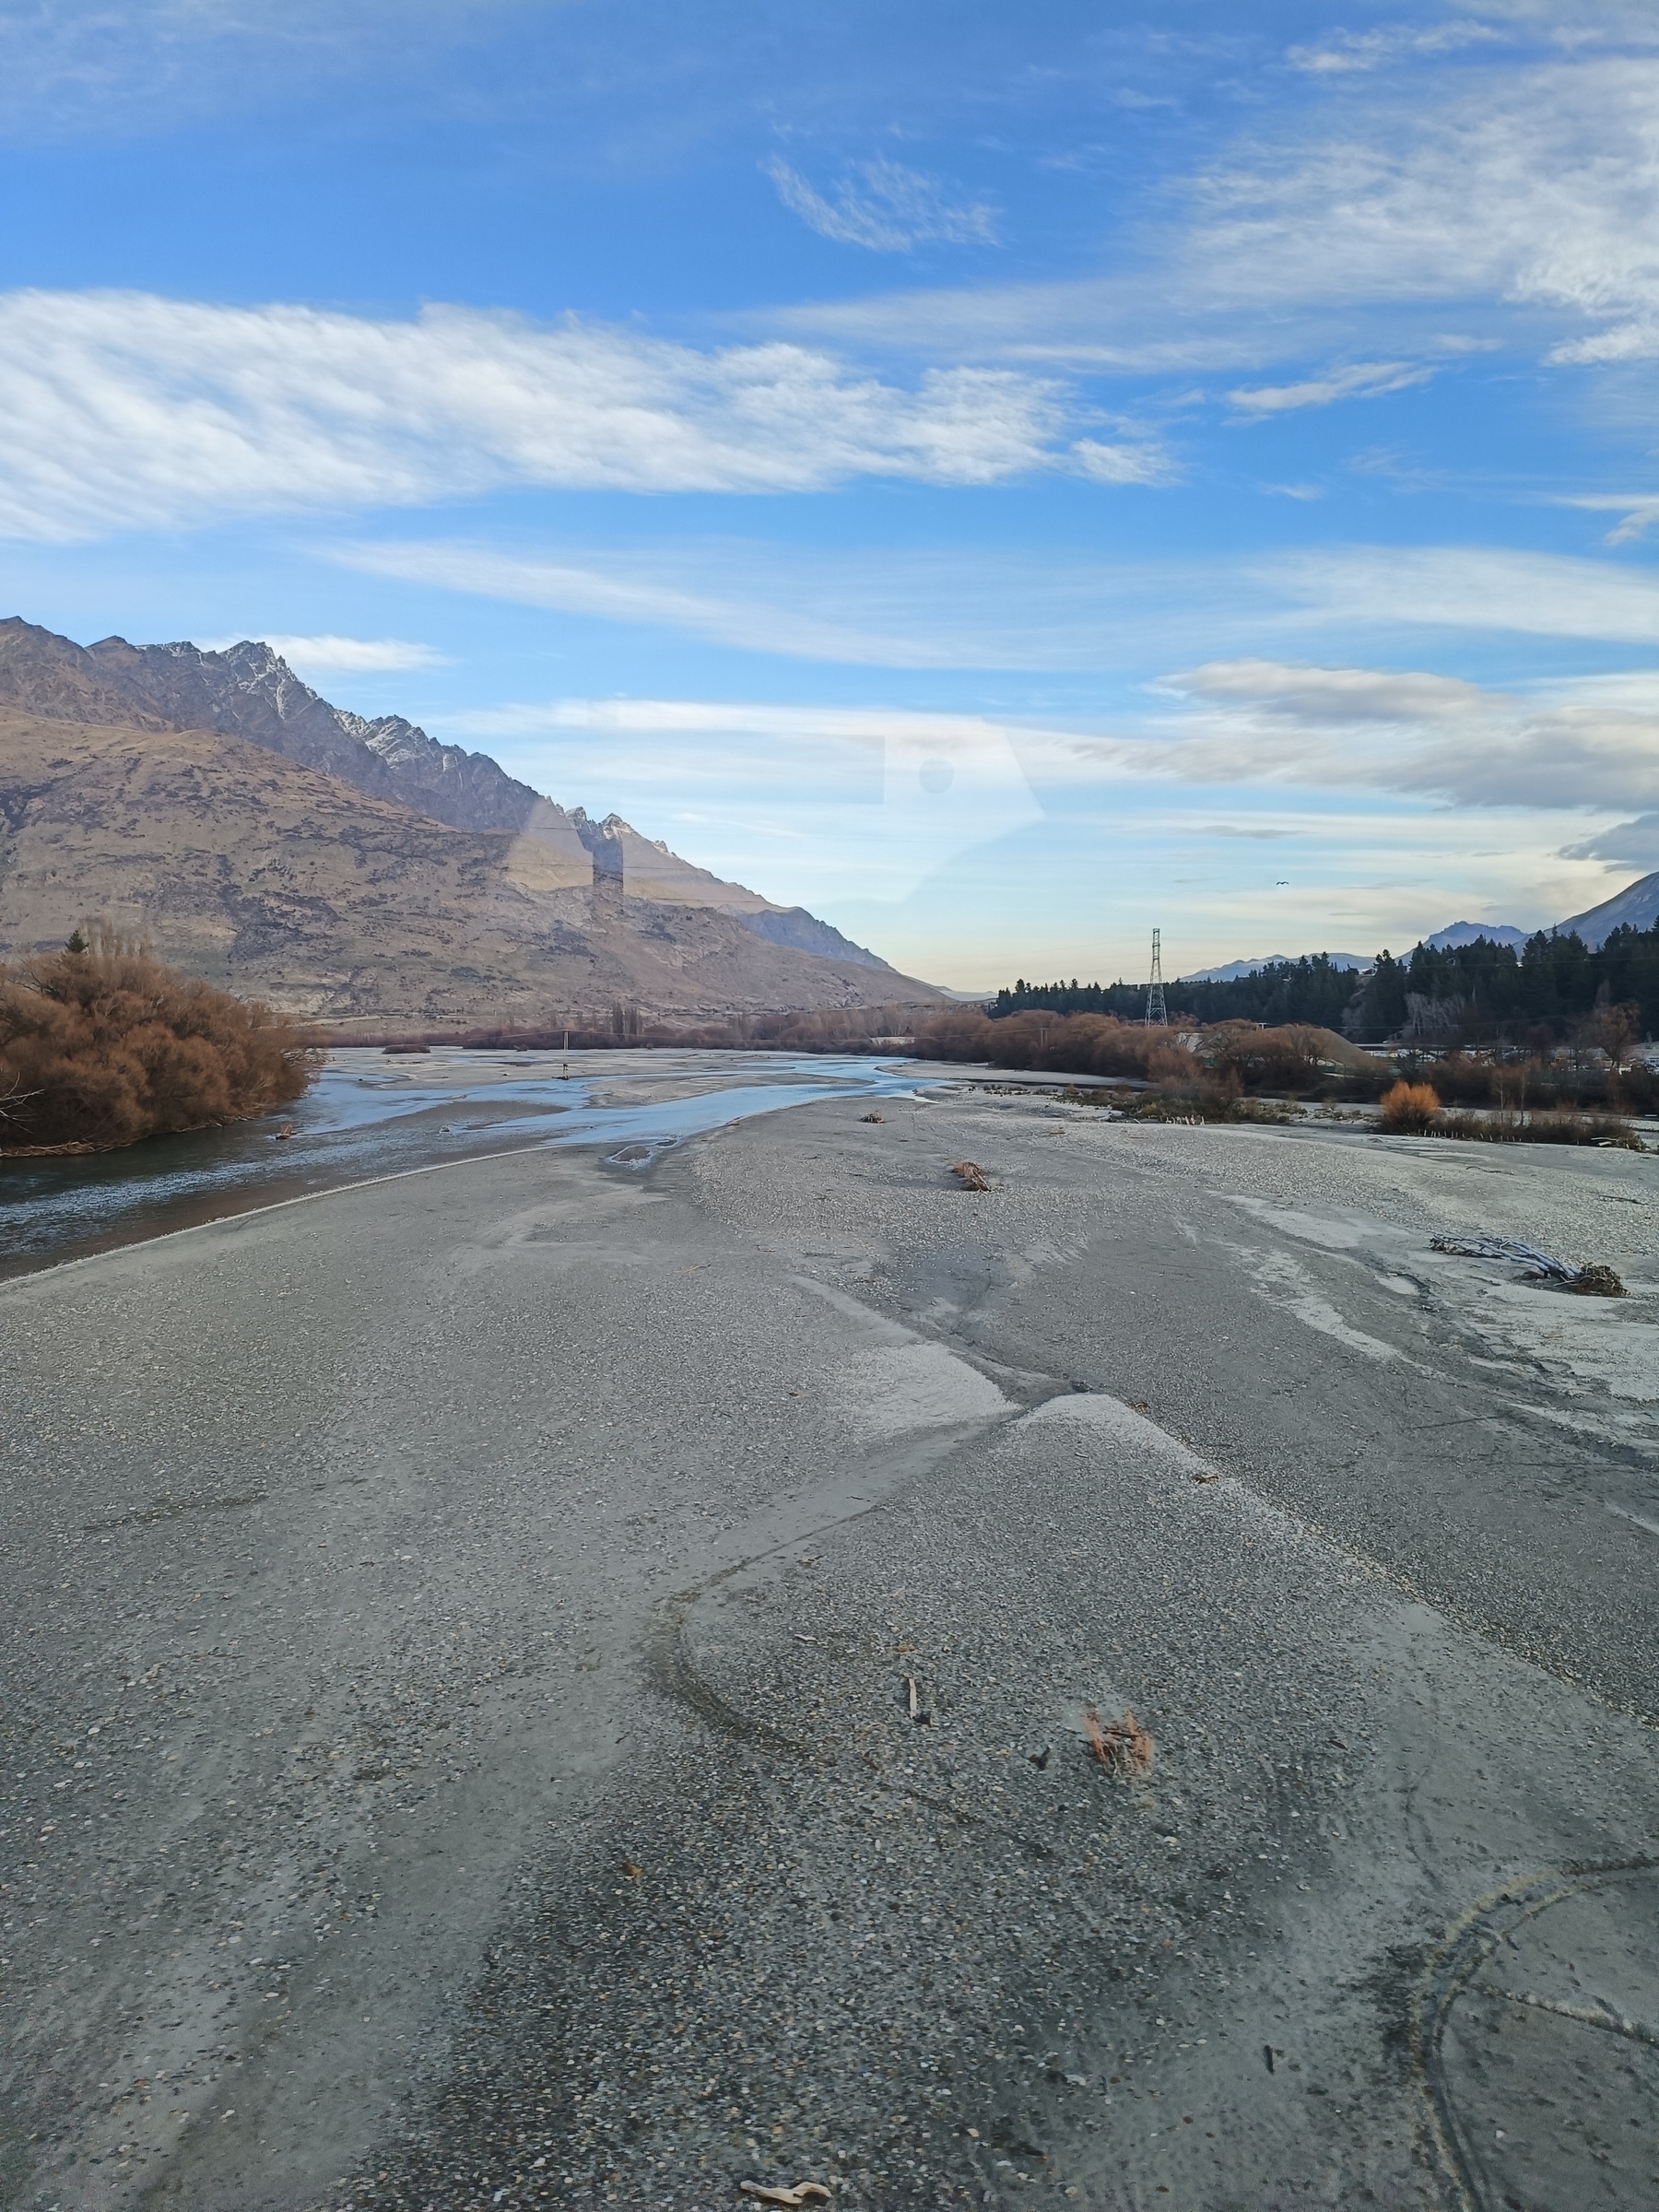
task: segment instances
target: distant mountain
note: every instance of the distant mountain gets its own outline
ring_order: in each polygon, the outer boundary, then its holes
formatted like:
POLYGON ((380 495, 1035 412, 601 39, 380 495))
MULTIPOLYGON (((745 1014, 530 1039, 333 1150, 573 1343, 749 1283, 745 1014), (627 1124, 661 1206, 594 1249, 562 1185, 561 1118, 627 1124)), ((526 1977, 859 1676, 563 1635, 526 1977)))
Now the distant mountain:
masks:
POLYGON ((1301 958, 1325 958, 1334 968, 1355 971, 1371 967, 1374 956, 1359 956, 1337 952, 1322 955, 1293 956, 1288 955, 1273 955, 1238 960, 1224 965, 1193 972, 1176 980, 1185 982, 1228 982, 1236 981, 1271 967, 1301 958))
POLYGON ((1610 900, 1584 912, 1554 924, 1553 935, 1578 935, 1590 948, 1598 948, 1613 931, 1624 925, 1648 931, 1659 921, 1659 872, 1643 877, 1610 900))
POLYGON ((508 774, 490 757, 439 742, 401 716, 367 719, 334 706, 300 679, 269 644, 247 640, 222 651, 206 651, 184 641, 137 647, 114 635, 86 648, 13 618, 0 622, 0 701, 85 722, 170 730, 206 728, 241 737, 455 828, 532 835, 559 854, 577 882, 619 877, 629 897, 724 911, 770 942, 893 972, 885 961, 800 908, 784 908, 678 859, 665 845, 644 840, 616 814, 594 824, 580 808, 571 811, 508 774))
POLYGON ((61 942, 78 921, 96 913, 152 936, 163 956, 305 1013, 434 1022, 593 1013, 625 996, 656 1012, 685 1016, 939 1000, 930 986, 903 976, 802 908, 785 908, 694 866, 612 815, 597 822, 521 784, 487 756, 440 744, 402 717, 368 721, 330 705, 264 643, 211 653, 188 644, 139 647, 112 637, 88 649, 15 618, 0 622, 0 960, 61 942))
POLYGON ((1430 949, 1455 949, 1482 939, 1500 945, 1508 946, 1519 951, 1528 940, 1530 933, 1512 925, 1458 922, 1437 932, 1424 939, 1423 943, 1430 949))

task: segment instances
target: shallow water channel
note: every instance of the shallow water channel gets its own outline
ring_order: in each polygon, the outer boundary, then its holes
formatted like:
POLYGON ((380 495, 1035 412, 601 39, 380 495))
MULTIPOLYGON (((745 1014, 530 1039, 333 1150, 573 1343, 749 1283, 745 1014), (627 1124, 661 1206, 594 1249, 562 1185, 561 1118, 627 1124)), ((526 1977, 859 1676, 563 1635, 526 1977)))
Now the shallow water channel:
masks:
POLYGON ((318 1082, 301 1102, 264 1119, 82 1158, 0 1160, 0 1277, 14 1276, 218 1218, 339 1186, 530 1146, 594 1146, 629 1156, 615 1161, 619 1171, 639 1169, 685 1137, 756 1114, 841 1095, 891 1097, 911 1093, 915 1077, 890 1061, 782 1054, 607 1051, 559 1053, 484 1052, 438 1047, 420 1056, 393 1056, 368 1048, 332 1052, 318 1082))

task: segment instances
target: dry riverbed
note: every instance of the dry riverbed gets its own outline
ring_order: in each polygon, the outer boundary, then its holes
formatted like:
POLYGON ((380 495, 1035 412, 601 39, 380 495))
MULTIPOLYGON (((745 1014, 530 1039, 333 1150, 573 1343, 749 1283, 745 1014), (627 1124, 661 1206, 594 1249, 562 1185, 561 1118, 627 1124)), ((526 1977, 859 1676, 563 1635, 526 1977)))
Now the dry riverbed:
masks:
POLYGON ((1639 2207, 1659 2199, 1655 1564, 1659 1564, 1659 1162, 1629 1154, 1382 1140, 1334 1128, 1141 1127, 1043 1098, 951 1088, 924 1102, 838 1099, 703 1135, 630 1173, 581 1152, 480 1159, 107 1254, 0 1288, 4 1522, 0 2203, 22 2208, 676 2206, 742 2206, 739 2183, 819 2181, 847 2206, 1639 2207), (1430 1248, 1432 1235, 1475 1229, 1617 1268, 1631 1296, 1589 1300, 1430 1248), (1111 1768, 1088 1738, 1131 1714, 1150 1743, 1111 1768))

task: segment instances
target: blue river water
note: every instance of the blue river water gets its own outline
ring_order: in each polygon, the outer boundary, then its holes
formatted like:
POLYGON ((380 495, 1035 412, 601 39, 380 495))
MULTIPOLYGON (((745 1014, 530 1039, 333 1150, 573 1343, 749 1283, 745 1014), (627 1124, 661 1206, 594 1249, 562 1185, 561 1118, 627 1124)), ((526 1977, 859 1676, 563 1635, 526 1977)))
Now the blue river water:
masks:
POLYGON ((318 1082, 300 1103, 261 1121, 145 1143, 116 1152, 78 1158, 0 1160, 0 1278, 292 1197, 456 1159, 540 1145, 599 1147, 619 1171, 639 1170, 680 1140, 750 1116, 838 1096, 900 1097, 914 1090, 915 1074, 871 1058, 685 1053, 501 1053, 439 1048, 415 1060, 360 1050, 332 1053, 318 1082))

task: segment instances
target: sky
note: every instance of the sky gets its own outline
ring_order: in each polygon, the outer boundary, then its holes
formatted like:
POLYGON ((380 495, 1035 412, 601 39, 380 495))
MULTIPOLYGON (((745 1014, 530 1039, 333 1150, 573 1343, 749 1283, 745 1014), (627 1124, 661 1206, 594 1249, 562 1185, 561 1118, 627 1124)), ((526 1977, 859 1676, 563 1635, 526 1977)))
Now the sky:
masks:
POLYGON ((1304 0, 783 5, 630 0, 0 0, 0 606, 84 641, 269 638, 327 697, 364 713, 398 712, 781 902, 806 904, 908 971, 964 990, 1026 977, 1144 975, 1154 926, 1171 975, 1246 955, 1403 947, 1453 920, 1547 925, 1659 867, 1659 19, 1649 0, 1482 0, 1412 6, 1304 0))

